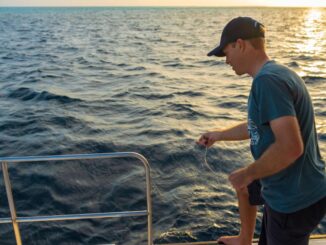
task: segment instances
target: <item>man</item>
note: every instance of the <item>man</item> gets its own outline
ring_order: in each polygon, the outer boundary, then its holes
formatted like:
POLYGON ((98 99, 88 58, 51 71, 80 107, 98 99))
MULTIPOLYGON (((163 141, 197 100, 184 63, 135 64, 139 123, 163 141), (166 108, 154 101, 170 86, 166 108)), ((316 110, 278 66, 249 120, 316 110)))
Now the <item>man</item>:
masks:
POLYGON ((221 36, 220 45, 210 52, 208 56, 214 55, 220 57, 226 56, 226 63, 230 65, 237 75, 249 74, 253 79, 252 85, 248 101, 248 121, 225 130, 208 132, 201 136, 198 143, 207 147, 212 146, 216 141, 227 140, 244 140, 249 139, 254 162, 229 174, 229 180, 237 192, 241 225, 241 229, 238 236, 218 238, 218 241, 227 244, 237 244, 246 245, 251 244, 254 232, 257 209, 255 205, 265 203, 261 232, 259 240, 259 245, 304 245, 308 244, 310 234, 324 216, 326 211, 326 193, 325 162, 322 161, 317 141, 312 102, 303 80, 294 72, 288 68, 270 59, 265 50, 265 33, 264 26, 254 19, 247 17, 239 17, 230 21, 225 27, 221 36))

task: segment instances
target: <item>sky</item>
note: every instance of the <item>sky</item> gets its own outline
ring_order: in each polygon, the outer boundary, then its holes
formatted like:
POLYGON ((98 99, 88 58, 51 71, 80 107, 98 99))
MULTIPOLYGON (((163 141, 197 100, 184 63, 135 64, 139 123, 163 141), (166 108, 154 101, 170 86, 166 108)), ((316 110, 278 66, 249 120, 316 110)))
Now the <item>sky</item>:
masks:
POLYGON ((326 0, 0 0, 0 6, 214 6, 218 7, 229 6, 278 6, 301 7, 326 7, 326 0))

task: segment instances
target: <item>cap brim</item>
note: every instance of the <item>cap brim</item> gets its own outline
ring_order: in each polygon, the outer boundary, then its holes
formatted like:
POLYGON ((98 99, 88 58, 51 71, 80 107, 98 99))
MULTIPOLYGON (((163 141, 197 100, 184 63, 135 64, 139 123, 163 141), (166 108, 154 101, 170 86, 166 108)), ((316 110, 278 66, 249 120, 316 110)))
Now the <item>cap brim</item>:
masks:
POLYGON ((223 47, 221 47, 221 45, 217 47, 208 53, 207 56, 214 56, 212 55, 219 57, 224 57, 225 55, 223 51, 223 47))

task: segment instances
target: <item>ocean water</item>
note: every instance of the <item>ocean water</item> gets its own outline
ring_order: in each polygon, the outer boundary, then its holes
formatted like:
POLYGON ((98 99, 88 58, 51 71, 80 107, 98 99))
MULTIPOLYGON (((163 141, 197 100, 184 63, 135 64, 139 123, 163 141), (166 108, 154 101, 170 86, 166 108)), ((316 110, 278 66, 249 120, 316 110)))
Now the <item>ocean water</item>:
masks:
MULTIPOLYGON (((322 156, 326 158, 326 9, 246 8, 0 8, 0 156, 14 156, 133 151, 143 154, 151 163, 153 183, 153 222, 155 243, 214 240, 223 234, 236 235, 240 226, 235 193, 227 179, 230 172, 252 161, 248 142, 220 142, 207 151, 207 161, 215 173, 204 167, 205 150, 194 143, 202 133, 210 129, 228 127, 246 119, 246 104, 251 82, 248 76, 237 77, 222 59, 205 56, 219 42, 219 34, 227 21, 236 16, 251 16, 261 21, 267 28, 267 47, 270 57, 293 68, 303 77, 311 94, 315 108, 317 129, 322 156)), ((18 216, 140 210, 146 208, 143 169, 139 162, 128 159, 117 160, 68 162, 11 164, 9 169, 18 216)), ((146 217, 131 218, 20 224, 23 244, 146 244, 146 217)), ((15 244, 11 225, 0 225, 0 245, 15 244)), ((0 184, 0 217, 10 217, 1 171, 0 184)), ((326 233, 325 218, 313 233, 319 234, 326 233)), ((256 236, 260 233, 261 210, 258 216, 256 236)))

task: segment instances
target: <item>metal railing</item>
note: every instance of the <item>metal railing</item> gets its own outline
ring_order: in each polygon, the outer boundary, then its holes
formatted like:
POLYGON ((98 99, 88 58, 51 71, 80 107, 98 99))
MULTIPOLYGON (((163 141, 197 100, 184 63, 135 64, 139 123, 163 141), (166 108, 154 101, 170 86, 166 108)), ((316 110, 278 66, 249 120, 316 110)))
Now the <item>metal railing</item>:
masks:
POLYGON ((22 242, 18 223, 34 222, 53 221, 82 220, 83 219, 95 219, 112 218, 138 216, 147 216, 148 245, 153 245, 152 215, 151 185, 150 167, 146 158, 140 154, 132 152, 118 152, 116 153, 86 154, 65 155, 51 156, 39 156, 17 157, 10 157, 0 158, 0 162, 2 163, 2 168, 4 180, 9 206, 11 217, 7 218, 0 218, 0 224, 12 223, 17 245, 22 245, 22 242), (72 214, 64 215, 39 216, 23 217, 17 217, 17 215, 12 190, 8 169, 8 163, 36 162, 51 161, 78 160, 105 159, 110 158, 138 158, 143 164, 145 169, 146 181, 146 194, 147 210, 133 211, 116 212, 98 213, 72 214))

